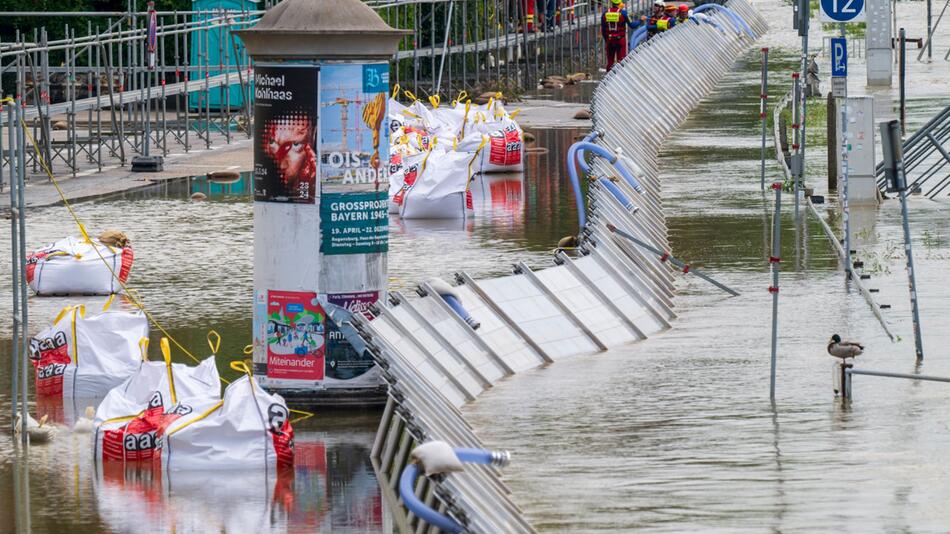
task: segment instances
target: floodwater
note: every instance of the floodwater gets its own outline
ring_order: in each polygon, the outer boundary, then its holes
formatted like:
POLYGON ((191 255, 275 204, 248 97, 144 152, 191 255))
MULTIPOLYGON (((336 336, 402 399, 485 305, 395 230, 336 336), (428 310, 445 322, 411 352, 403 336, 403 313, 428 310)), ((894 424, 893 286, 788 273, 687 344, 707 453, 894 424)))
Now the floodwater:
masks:
MULTIPOLYGON (((572 358, 503 382, 465 410, 487 445, 514 451, 506 477, 516 500, 541 530, 829 530, 945 531, 950 523, 950 468, 943 459, 950 450, 950 389, 945 385, 855 376, 854 403, 844 407, 833 396, 825 341, 834 331, 868 345, 859 367, 915 372, 900 236, 899 207, 892 201, 866 216, 857 244, 882 302, 893 306, 884 312, 901 341, 890 343, 860 295, 846 286, 839 264, 817 222, 809 216, 797 231, 784 202, 778 393, 774 408, 768 401, 770 282, 767 270, 771 200, 759 192, 758 54, 756 46, 670 140, 662 157, 665 208, 673 251, 743 293, 730 299, 693 279, 682 279, 674 329, 648 340, 600 355, 572 358)), ((0 526, 29 523, 34 532, 287 532, 291 531, 378 532, 388 526, 368 457, 379 415, 373 412, 324 412, 296 425, 297 459, 293 472, 266 479, 255 473, 176 474, 164 479, 133 471, 95 472, 88 437, 63 431, 54 443, 18 457, 10 433, 10 413, 0 410, 0 526), (13 492, 28 482, 27 494, 13 492)), ((196 178, 75 206, 91 231, 119 227, 132 237, 137 257, 131 279, 148 307, 180 342, 204 356, 206 331, 214 327, 223 337, 219 365, 225 378, 233 376, 223 361, 239 358, 250 337, 252 220, 246 182, 223 185, 196 178), (209 202, 189 201, 195 190, 209 194, 209 202)), ((520 259, 540 268, 551 264, 550 249, 577 225, 573 199, 563 168, 564 153, 579 130, 538 130, 525 177, 500 175, 476 187, 477 217, 466 222, 391 221, 390 272, 392 288, 407 291, 423 279, 464 270, 477 277, 505 274, 520 259)), ((949 333, 941 323, 950 295, 943 278, 950 255, 947 202, 911 199, 926 358, 921 373, 950 376, 949 333)), ((947 66, 911 63, 910 131, 946 102, 947 66)), ((31 210, 27 238, 32 248, 76 232, 64 207, 31 210)), ((772 47, 773 99, 785 91, 797 44, 792 33, 776 29, 762 44, 772 47)), ((10 323, 0 323, 0 406, 10 406, 10 323)), ((30 327, 34 333, 74 298, 31 298, 30 327)), ((809 184, 825 194, 823 150, 809 155, 809 184)), ((757 3, 775 25, 792 17, 787 6, 771 0, 757 3)), ((921 24, 900 4, 914 38, 921 24)), ((9 298, 0 301, 0 314, 10 316, 9 298)), ((0 240, 0 254, 9 255, 9 240, 0 240)), ((777 167, 769 162, 769 179, 777 179, 777 167)), ((938 39, 935 54, 948 45, 938 39)))

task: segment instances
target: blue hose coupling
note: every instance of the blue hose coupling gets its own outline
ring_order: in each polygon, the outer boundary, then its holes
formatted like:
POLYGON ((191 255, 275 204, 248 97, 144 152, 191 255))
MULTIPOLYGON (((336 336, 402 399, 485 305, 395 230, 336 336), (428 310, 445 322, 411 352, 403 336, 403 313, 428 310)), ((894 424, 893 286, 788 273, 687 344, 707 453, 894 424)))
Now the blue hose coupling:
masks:
POLYGON ((476 330, 480 327, 480 323, 472 317, 462 304, 459 296, 455 288, 440 278, 432 278, 426 281, 430 287, 448 304, 450 308, 474 330, 476 330))

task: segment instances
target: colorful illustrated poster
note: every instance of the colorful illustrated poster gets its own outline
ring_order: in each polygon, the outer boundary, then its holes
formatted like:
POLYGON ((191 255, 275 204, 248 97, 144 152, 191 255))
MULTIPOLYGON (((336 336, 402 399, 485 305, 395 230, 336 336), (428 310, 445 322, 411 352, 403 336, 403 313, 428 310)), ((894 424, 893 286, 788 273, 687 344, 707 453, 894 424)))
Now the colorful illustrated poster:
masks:
POLYGON ((269 290, 267 302, 267 379, 320 380, 324 378, 325 333, 326 315, 314 292, 298 292, 269 290))
POLYGON ((318 109, 314 96, 317 92, 319 68, 312 65, 289 65, 279 66, 257 65, 254 74, 254 122, 256 130, 254 153, 254 197, 256 201, 281 202, 313 204, 317 197, 317 154, 316 135, 318 124, 318 109))
POLYGON ((365 184, 367 189, 377 189, 380 183, 385 190, 388 185, 389 131, 383 125, 386 114, 389 85, 389 63, 373 63, 369 64, 330 64, 321 66, 320 92, 321 124, 320 128, 321 180, 321 191, 334 190, 334 186, 345 185, 352 191, 352 184, 365 184))
POLYGON ((388 190, 345 193, 324 193, 321 198, 320 211, 320 227, 321 231, 320 252, 325 255, 378 253, 388 251, 388 190))
MULTIPOLYGON (((327 324, 326 377, 342 380, 346 380, 358 377, 372 368, 375 363, 371 355, 365 353, 359 355, 346 340, 331 319, 327 324)), ((342 307, 355 314, 360 313, 369 318, 369 307, 379 299, 380 292, 375 291, 353 292, 327 295, 327 302, 342 307)))

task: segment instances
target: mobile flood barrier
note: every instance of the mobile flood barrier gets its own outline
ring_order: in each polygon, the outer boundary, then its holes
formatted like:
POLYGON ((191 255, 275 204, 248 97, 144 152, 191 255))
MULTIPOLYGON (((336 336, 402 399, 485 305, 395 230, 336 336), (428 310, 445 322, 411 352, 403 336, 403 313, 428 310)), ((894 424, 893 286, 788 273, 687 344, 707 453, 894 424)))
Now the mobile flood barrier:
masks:
MULTIPOLYGON (((595 353, 645 338, 670 327, 673 313, 674 270, 664 257, 650 254, 608 230, 608 224, 667 251, 667 231, 661 203, 657 155, 663 140, 731 67, 737 56, 767 30, 767 22, 744 0, 730 0, 726 5, 733 13, 717 10, 706 14, 709 20, 682 25, 641 44, 603 79, 592 99, 594 142, 612 151, 642 186, 642 193, 626 180, 614 179, 613 161, 592 160, 587 196, 589 216, 573 255, 557 250, 551 268, 535 270, 520 262, 510 276, 478 281, 465 272, 456 273, 453 293, 474 321, 466 321, 429 281, 417 286, 418 299, 394 291, 374 306, 369 317, 332 307, 329 314, 358 351, 364 348, 375 358, 388 385, 388 399, 370 457, 395 526, 403 533, 439 530, 407 510, 399 494, 399 480, 416 445, 439 439, 454 447, 485 448, 459 410, 503 378, 571 356, 595 353), (674 56, 688 67, 682 76, 668 77, 665 58, 674 56)), ((468 465, 463 472, 418 478, 414 487, 417 498, 437 512, 449 516, 465 532, 535 532, 493 465, 468 465)))

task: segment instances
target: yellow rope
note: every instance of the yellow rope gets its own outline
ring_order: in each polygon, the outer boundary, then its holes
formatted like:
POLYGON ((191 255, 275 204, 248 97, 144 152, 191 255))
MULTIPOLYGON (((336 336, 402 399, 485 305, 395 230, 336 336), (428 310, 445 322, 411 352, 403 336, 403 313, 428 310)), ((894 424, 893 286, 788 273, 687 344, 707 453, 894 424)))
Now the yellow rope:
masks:
MULTIPOLYGON (((129 301, 140 310, 159 330, 165 336, 177 347, 194 361, 200 364, 200 360, 189 351, 170 334, 165 328, 145 307, 138 296, 136 291, 123 282, 110 264, 104 257, 97 246, 92 242, 82 222, 64 194, 51 170, 43 158, 38 147, 35 139, 30 132, 24 120, 21 118, 20 122, 23 130, 33 147, 36 157, 60 196, 63 203, 79 228, 86 242, 90 243, 103 263, 124 291, 129 301)), ((229 383, 226 379, 220 378, 223 382, 229 383)))

